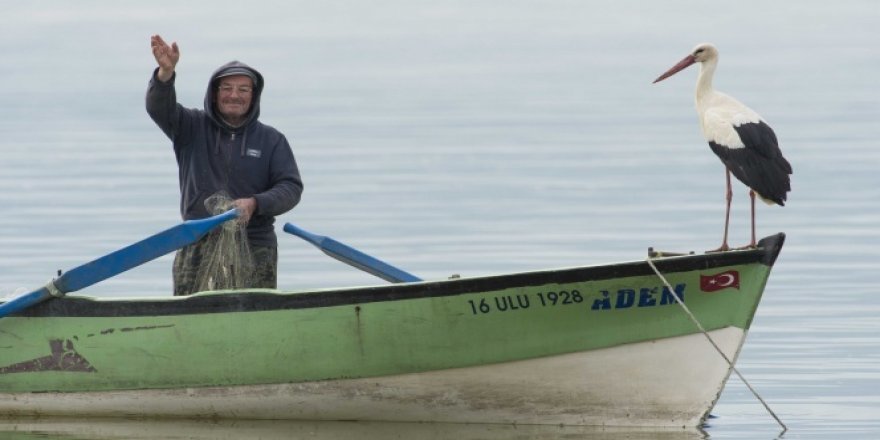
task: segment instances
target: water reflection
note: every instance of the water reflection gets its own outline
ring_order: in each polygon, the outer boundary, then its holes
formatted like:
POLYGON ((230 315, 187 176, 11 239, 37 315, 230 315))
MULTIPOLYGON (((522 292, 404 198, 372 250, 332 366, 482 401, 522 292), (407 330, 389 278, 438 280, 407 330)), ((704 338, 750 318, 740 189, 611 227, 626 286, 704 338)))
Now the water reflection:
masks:
POLYGON ((0 420, 0 437, 26 439, 264 439, 366 440, 385 439, 454 440, 539 440, 543 439, 656 440, 694 440, 707 438, 706 434, 697 428, 660 430, 651 429, 521 425, 497 425, 320 421, 194 420, 71 419, 38 419, 0 420))

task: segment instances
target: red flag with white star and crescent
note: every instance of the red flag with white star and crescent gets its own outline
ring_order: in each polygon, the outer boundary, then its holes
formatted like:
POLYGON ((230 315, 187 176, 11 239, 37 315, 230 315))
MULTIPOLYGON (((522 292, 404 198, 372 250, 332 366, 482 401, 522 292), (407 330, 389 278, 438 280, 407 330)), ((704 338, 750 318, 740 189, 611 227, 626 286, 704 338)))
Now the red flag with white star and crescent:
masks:
POLYGON ((735 270, 731 270, 708 276, 704 275, 700 275, 700 287, 703 292, 713 292, 727 288, 732 288, 739 289, 740 285, 739 272, 735 270))

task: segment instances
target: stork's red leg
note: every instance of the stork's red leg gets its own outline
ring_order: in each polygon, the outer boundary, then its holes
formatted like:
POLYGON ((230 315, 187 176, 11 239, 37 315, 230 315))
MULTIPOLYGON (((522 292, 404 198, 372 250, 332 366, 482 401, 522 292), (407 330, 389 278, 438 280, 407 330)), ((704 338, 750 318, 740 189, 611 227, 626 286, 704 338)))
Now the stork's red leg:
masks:
POLYGON ((753 248, 757 247, 756 244, 756 233, 755 210, 755 201, 756 195, 754 191, 750 189, 751 214, 751 241, 748 247, 753 248))
POLYGON ((716 252, 729 250, 728 239, 729 223, 732 197, 731 174, 729 170, 725 166, 726 178, 726 212, 725 217, 723 241, 720 247, 714 250, 716 252))

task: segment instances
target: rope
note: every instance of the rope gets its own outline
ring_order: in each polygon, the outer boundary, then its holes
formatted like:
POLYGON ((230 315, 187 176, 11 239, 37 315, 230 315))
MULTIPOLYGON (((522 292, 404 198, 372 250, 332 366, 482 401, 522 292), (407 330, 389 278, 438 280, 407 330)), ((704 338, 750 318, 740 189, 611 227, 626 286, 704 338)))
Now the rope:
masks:
POLYGON ((689 309, 679 297, 669 282, 656 267, 650 257, 646 260, 648 264, 669 290, 675 300, 682 308, 691 320, 726 362, 731 369, 739 378, 759 401, 782 428, 783 432, 787 431, 787 427, 774 412, 765 401, 738 370, 733 363, 712 338, 689 309))

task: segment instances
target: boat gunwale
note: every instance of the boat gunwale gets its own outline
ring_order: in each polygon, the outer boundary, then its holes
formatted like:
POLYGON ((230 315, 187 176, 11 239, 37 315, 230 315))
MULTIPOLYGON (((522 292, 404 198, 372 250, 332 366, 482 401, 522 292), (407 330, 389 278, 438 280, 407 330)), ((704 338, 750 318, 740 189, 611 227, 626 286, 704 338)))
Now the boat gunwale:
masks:
MULTIPOLYGON (((32 318, 69 317, 114 317, 161 316, 302 309, 317 308, 438 297, 448 297, 520 287, 613 279, 618 278, 654 275, 654 271, 646 261, 630 261, 620 263, 552 269, 516 273, 410 283, 290 292, 261 289, 212 292, 185 297, 127 298, 100 298, 72 295, 45 302, 10 316, 32 318)), ((761 239, 756 249, 659 258, 651 260, 662 273, 673 273, 755 263, 773 267, 785 238, 784 232, 761 239)))

